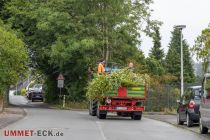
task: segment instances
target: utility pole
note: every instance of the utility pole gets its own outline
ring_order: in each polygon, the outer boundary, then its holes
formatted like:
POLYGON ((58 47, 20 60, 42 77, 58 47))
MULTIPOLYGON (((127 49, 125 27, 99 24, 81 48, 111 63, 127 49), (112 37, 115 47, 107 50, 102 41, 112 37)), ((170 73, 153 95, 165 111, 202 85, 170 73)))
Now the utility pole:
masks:
POLYGON ((183 69, 183 46, 182 39, 183 41, 182 37, 183 39, 182 35, 182 31, 185 27, 186 29, 186 25, 177 25, 173 28, 179 29, 180 31, 181 36, 180 34, 181 48, 181 98, 183 96, 184 92, 184 84, 183 69))

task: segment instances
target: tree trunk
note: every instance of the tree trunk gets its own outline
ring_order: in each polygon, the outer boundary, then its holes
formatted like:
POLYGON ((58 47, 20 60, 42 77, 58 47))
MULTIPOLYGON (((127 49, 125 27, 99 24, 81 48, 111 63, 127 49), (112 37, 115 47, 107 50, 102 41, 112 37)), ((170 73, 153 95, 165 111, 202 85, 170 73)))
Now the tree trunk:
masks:
POLYGON ((4 97, 0 97, 0 114, 3 110, 4 105, 3 98, 4 97))

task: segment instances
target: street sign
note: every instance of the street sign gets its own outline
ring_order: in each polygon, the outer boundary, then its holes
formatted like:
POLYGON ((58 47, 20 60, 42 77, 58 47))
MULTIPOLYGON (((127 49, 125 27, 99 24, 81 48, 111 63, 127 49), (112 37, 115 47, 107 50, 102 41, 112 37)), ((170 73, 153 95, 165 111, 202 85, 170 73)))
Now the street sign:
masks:
POLYGON ((57 81, 57 87, 59 88, 63 88, 64 86, 64 79, 65 79, 63 75, 61 74, 60 73, 58 77, 57 78, 58 83, 57 81))
POLYGON ((64 86, 64 80, 58 80, 57 85, 58 88, 63 88, 64 86))
POLYGON ((64 76, 62 74, 59 74, 58 78, 57 76, 57 80, 65 80, 64 76))

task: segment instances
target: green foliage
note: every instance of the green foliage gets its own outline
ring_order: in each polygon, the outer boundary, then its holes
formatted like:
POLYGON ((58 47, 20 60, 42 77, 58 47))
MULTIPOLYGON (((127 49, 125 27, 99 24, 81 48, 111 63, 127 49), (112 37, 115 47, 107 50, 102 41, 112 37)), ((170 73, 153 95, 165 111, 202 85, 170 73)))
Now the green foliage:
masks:
POLYGON ((205 88, 206 90, 210 90, 210 80, 207 80, 205 84, 205 88))
POLYGON ((28 58, 27 51, 25 47, 23 42, 19 39, 17 37, 14 32, 5 26, 1 20, 0 21, 0 86, 0 91, 4 90, 11 85, 16 83, 19 80, 25 76, 27 69, 28 58))
POLYGON ((24 88, 20 90, 20 95, 22 96, 26 96, 26 89, 24 88))
POLYGON ((209 24, 209 28, 204 29, 201 34, 202 35, 198 36, 195 42, 195 44, 192 49, 193 52, 195 53, 198 60, 201 60, 203 67, 203 72, 205 73, 210 71, 208 70, 209 64, 209 59, 210 55, 209 51, 210 47, 210 26, 209 24))
MULTIPOLYGON (((179 83, 180 79, 181 62, 180 59, 181 54, 180 43, 181 45, 180 39, 181 33, 180 35, 180 30, 176 29, 173 30, 171 40, 169 44, 169 48, 168 52, 166 56, 165 65, 167 73, 169 73, 177 77, 178 78, 176 82, 179 83)), ((188 83, 193 83, 195 78, 194 73, 194 71, 192 65, 192 60, 189 51, 189 47, 185 40, 183 40, 183 53, 184 71, 184 81, 188 83)))
POLYGON ((110 91, 117 90, 119 86, 120 87, 124 86, 131 87, 136 87, 144 84, 149 82, 149 78, 148 75, 144 75, 136 74, 132 72, 129 70, 119 70, 121 71, 114 72, 109 75, 103 75, 92 80, 89 84, 87 88, 87 97, 91 99, 98 98, 102 98, 107 95, 105 94, 110 91))
POLYGON ((153 40, 153 48, 151 49, 149 54, 150 58, 153 58, 157 60, 161 63, 163 62, 164 56, 164 51, 165 50, 161 49, 161 39, 159 29, 159 27, 155 27, 154 30, 154 32, 152 36, 153 40))
POLYGON ((159 22, 150 20, 151 11, 149 7, 151 0, 104 0, 52 0, 48 1, 32 0, 28 1, 22 0, 12 0, 7 2, 2 13, 5 22, 11 25, 12 28, 17 30, 22 33, 25 42, 30 50, 31 66, 37 69, 46 75, 48 87, 47 100, 52 101, 58 99, 57 96, 59 92, 56 86, 56 78, 61 71, 66 78, 65 81, 65 86, 64 93, 72 97, 72 100, 77 100, 85 98, 85 88, 87 84, 87 70, 89 65, 96 66, 99 59, 104 58, 117 63, 121 66, 126 65, 126 59, 132 59, 142 64, 144 60, 144 55, 137 47, 140 43, 139 38, 142 32, 149 34, 151 26, 155 26, 159 22))
POLYGON ((150 74, 155 75, 163 75, 165 73, 165 69, 164 68, 160 62, 160 61, 152 57, 153 58, 147 58, 146 61, 147 70, 150 74))

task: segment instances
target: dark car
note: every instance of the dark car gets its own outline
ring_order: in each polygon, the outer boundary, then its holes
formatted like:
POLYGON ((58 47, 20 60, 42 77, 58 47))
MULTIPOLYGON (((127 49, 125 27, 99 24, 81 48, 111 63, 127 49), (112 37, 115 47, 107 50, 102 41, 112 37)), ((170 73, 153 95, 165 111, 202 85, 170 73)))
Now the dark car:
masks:
POLYGON ((208 133, 208 129, 210 128, 210 74, 205 74, 202 85, 202 93, 201 97, 200 114, 200 133, 203 134, 208 133))
POLYGON ((190 127, 194 124, 192 123, 198 123, 199 121, 199 112, 201 97, 201 86, 191 86, 185 90, 184 94, 178 102, 179 103, 177 111, 177 122, 179 125, 183 125, 184 122, 186 122, 188 127, 190 127))
POLYGON ((43 93, 38 91, 33 91, 31 95, 31 101, 34 102, 36 100, 43 101, 43 93))
POLYGON ((43 84, 35 84, 31 90, 30 89, 29 96, 32 101, 32 102, 36 100, 44 101, 43 100, 43 84))

